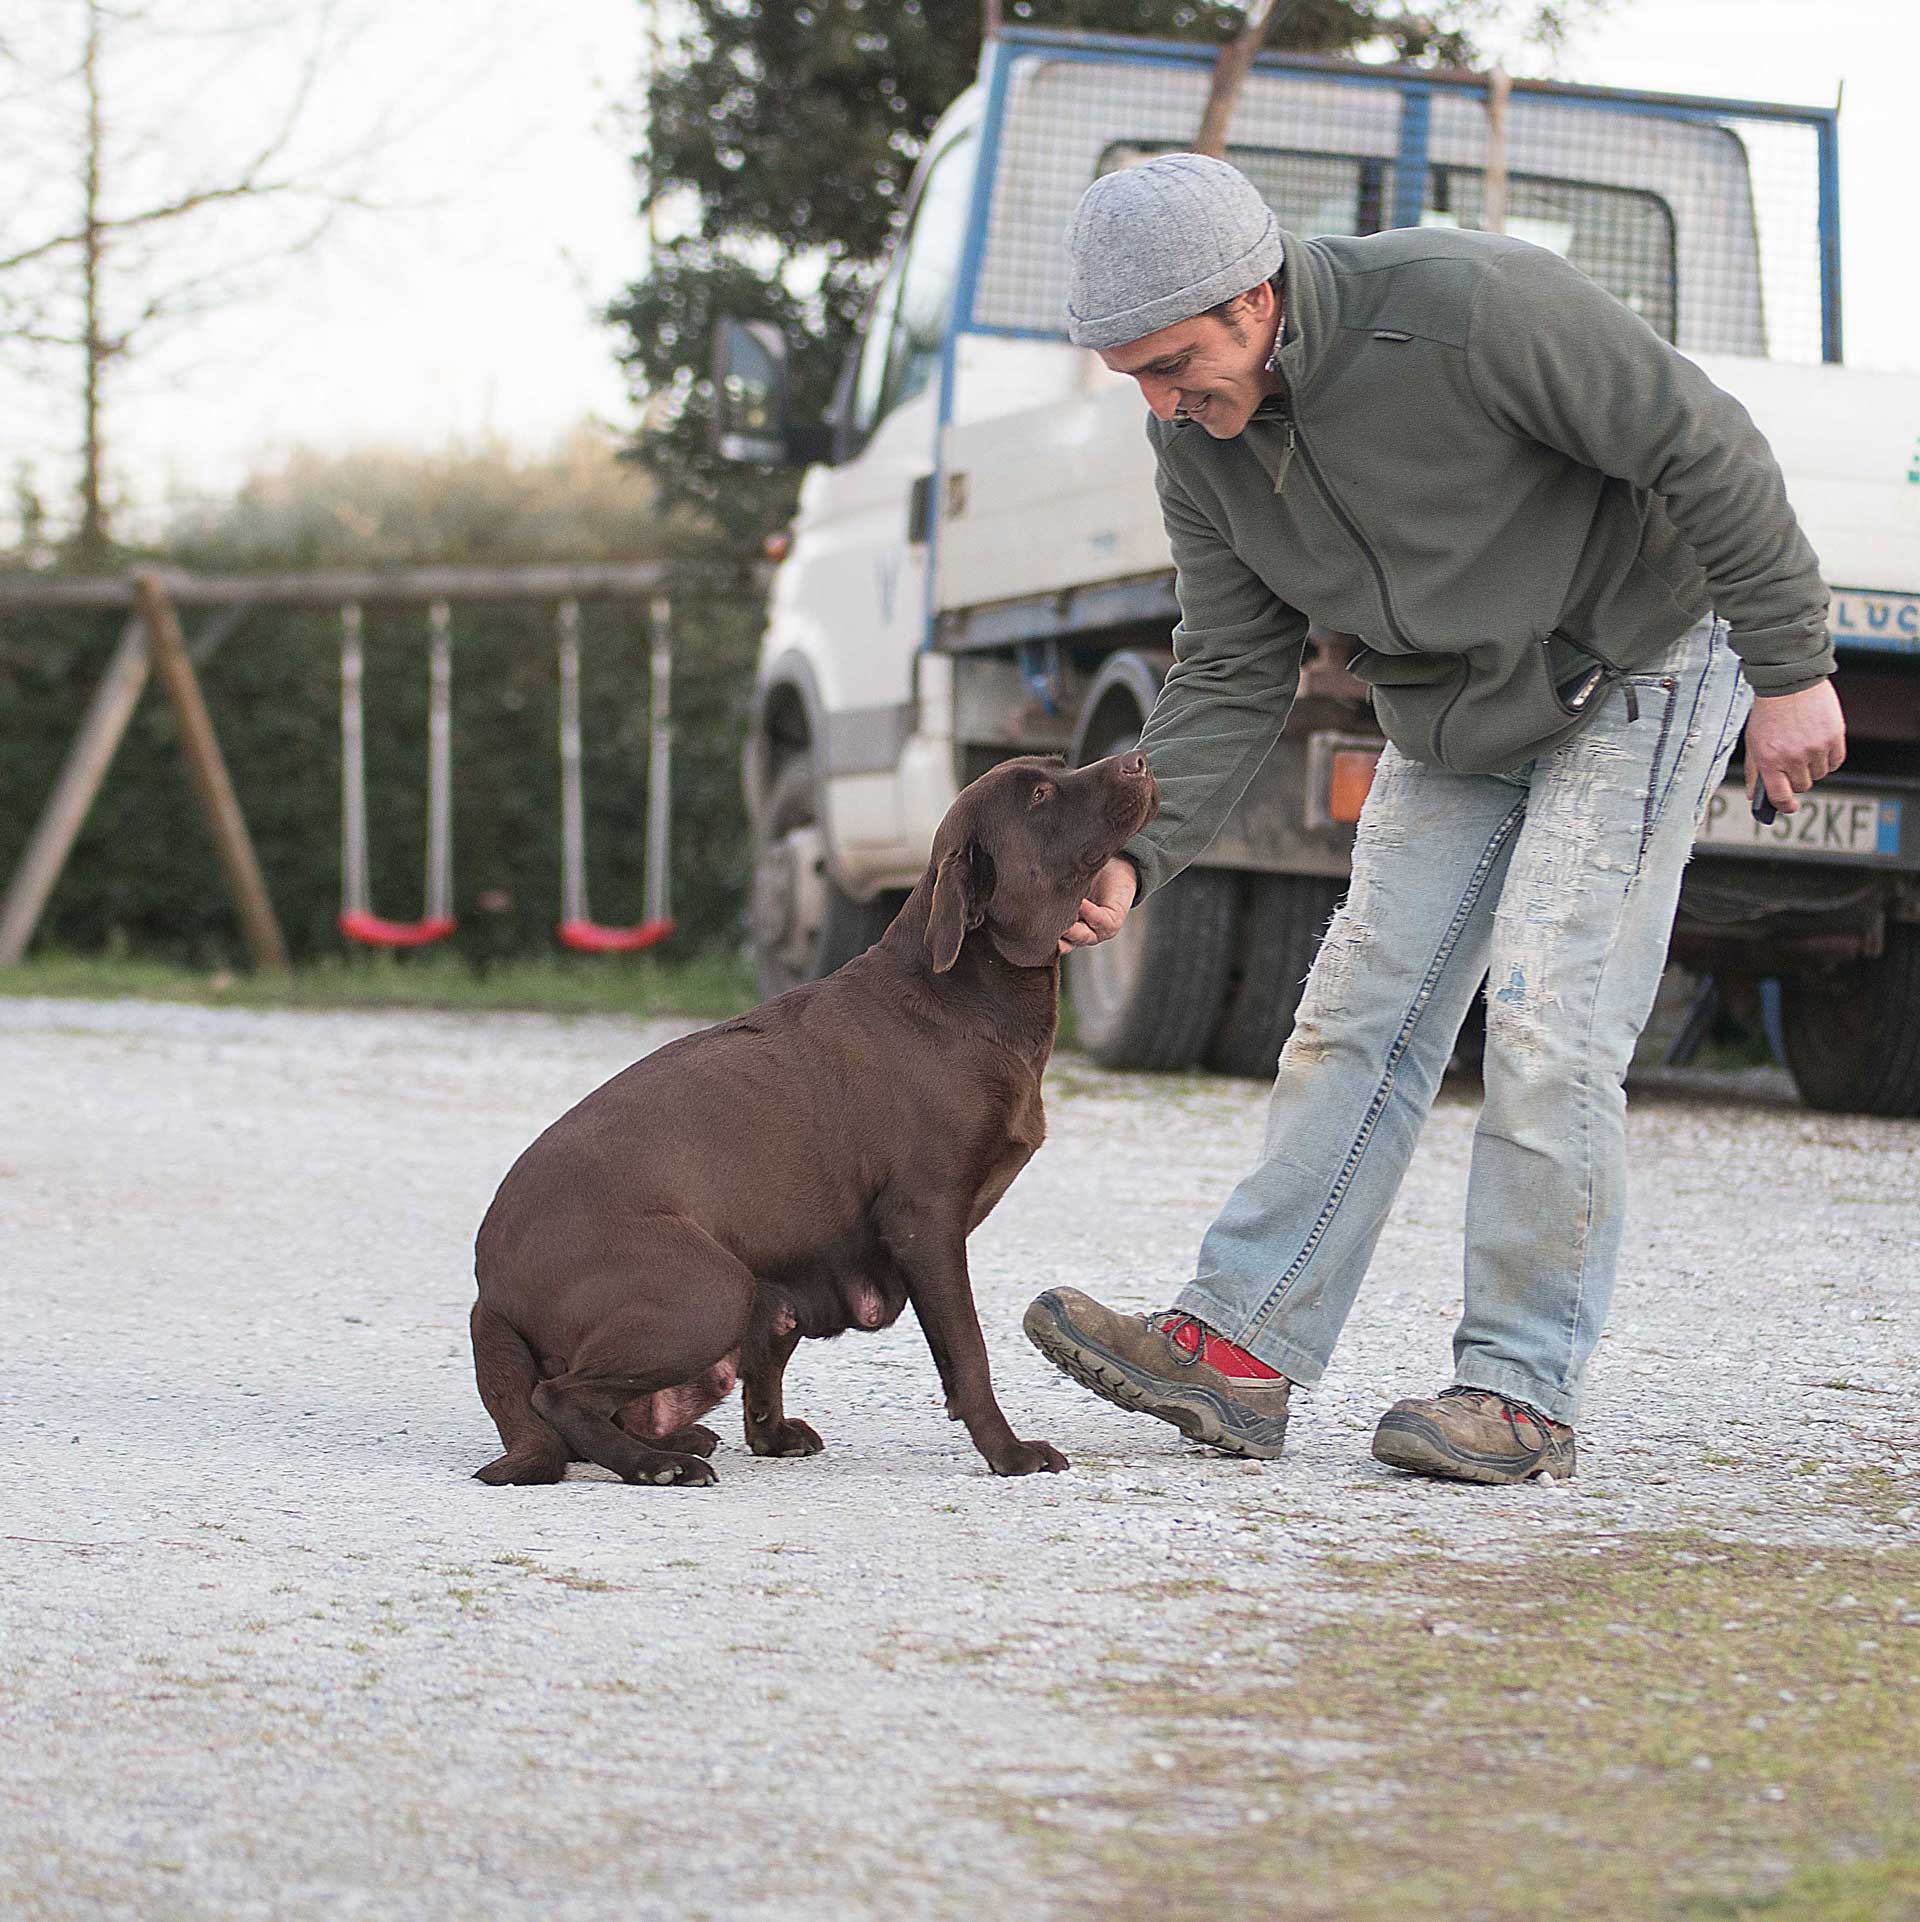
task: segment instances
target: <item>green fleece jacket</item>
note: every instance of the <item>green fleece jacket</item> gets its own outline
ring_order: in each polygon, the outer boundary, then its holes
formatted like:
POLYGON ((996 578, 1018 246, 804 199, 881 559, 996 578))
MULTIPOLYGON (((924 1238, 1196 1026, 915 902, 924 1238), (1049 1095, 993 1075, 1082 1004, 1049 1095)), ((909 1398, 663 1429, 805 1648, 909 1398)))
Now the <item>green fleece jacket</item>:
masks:
POLYGON ((1747 679, 1763 695, 1801 690, 1833 671, 1825 589, 1769 448, 1743 407, 1623 305, 1554 253, 1501 236, 1411 228, 1357 238, 1285 239, 1284 322, 1276 369, 1285 385, 1233 440, 1216 440, 1197 424, 1148 420, 1181 608, 1171 670, 1141 739, 1162 796, 1159 817, 1127 846, 1147 894, 1179 872, 1211 841, 1271 749, 1293 702, 1309 621, 1364 638, 1352 670, 1370 684, 1381 728, 1410 758, 1463 771, 1509 771, 1572 735, 1611 692, 1606 686, 1576 712, 1564 695, 1599 663, 1608 677, 1642 666, 1711 609, 1727 621, 1747 679))

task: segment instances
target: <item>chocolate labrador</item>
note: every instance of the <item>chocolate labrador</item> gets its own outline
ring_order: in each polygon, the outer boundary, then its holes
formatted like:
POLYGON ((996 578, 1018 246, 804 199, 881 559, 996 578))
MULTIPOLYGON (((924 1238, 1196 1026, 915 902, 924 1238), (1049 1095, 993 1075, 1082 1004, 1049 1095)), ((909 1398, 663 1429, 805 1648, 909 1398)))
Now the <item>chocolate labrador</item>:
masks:
POLYGON ((747 1444, 756 1455, 808 1455, 823 1447, 814 1429, 784 1413, 781 1377, 799 1339, 886 1327, 912 1302, 938 1369, 947 1404, 996 1474, 1019 1475, 1069 1466, 1049 1443, 1018 1439, 995 1400, 964 1245, 1044 1139, 1041 1078, 1056 1035, 1059 942, 1095 872, 1158 811, 1154 782, 1137 752, 1069 772, 1059 762, 1026 758, 1000 764, 962 791, 942 822, 926 872, 880 942, 833 974, 647 1056, 589 1095, 536 1139, 508 1172, 479 1230, 471 1327, 478 1387, 506 1451, 477 1475, 493 1485, 556 1482, 573 1459, 595 1461, 632 1483, 709 1484, 717 1436, 697 1421, 741 1382, 747 1444))

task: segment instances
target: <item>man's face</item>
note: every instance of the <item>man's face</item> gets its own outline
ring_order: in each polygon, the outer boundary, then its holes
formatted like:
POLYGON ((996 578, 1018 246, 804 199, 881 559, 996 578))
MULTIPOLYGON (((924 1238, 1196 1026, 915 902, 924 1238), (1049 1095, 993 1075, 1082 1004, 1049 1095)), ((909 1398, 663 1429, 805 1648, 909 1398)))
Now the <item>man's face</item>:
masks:
POLYGON ((1109 370, 1135 378, 1155 416, 1166 421, 1180 415, 1198 422, 1215 438, 1232 438, 1242 431, 1261 400, 1279 389, 1278 379, 1266 370, 1279 322, 1279 299, 1271 283, 1262 283, 1233 302, 1224 315, 1206 313, 1169 326, 1130 343, 1097 351, 1109 370))

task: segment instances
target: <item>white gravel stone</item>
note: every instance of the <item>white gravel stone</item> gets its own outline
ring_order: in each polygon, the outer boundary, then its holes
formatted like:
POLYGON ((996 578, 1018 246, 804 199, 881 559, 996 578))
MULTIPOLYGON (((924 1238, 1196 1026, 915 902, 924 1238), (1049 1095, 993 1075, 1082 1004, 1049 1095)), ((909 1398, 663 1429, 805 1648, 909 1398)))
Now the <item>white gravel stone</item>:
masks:
MULTIPOLYGON (((1883 1521, 1845 1496, 1850 1475, 1906 1465, 1920 1356, 1920 1128, 1806 1114, 1769 1081, 1666 1080, 1642 1089, 1631 1113, 1636 1212, 1571 1485, 1469 1491, 1392 1476, 1367 1456, 1379 1410, 1446 1381, 1473 1100, 1451 1088, 1437 1109, 1335 1367, 1298 1409, 1286 1459, 1252 1465, 1196 1453, 1170 1428, 1124 1416, 1047 1369, 1018 1333, 1025 1300, 1063 1281, 1141 1309, 1164 1304, 1261 1134, 1263 1091, 1237 1081, 1109 1076, 1067 1056, 1051 1075, 1051 1141, 973 1240, 973 1274, 1003 1402, 1018 1431, 1062 1446, 1074 1473, 998 1483, 947 1421, 916 1326, 801 1349, 788 1399, 828 1440, 819 1460, 755 1461, 725 1408, 717 1489, 642 1491, 585 1468, 557 1488, 494 1491, 468 1479, 496 1444, 470 1380, 471 1235, 505 1166, 563 1106, 687 1024, 491 1015, 254 1013, 146 1004, 0 1000, 0 1307, 7 1336, 0 1486, 0 1678, 10 1765, 0 1789, 0 1906, 23 1918, 528 1918, 759 1922, 1064 1914, 1076 1891, 1050 1887, 1009 1806, 1093 1833, 1100 1785, 1150 1769, 1163 1740, 1104 1692, 1115 1678, 1176 1685, 1209 1655, 1210 1623, 1260 1624, 1273 1674, 1342 1597, 1328 1554, 1523 1557, 1674 1527, 1812 1544, 1911 1539, 1911 1507, 1883 1521)), ((1350 1757, 1327 1758, 1327 1806, 1370 1806, 1350 1757)))

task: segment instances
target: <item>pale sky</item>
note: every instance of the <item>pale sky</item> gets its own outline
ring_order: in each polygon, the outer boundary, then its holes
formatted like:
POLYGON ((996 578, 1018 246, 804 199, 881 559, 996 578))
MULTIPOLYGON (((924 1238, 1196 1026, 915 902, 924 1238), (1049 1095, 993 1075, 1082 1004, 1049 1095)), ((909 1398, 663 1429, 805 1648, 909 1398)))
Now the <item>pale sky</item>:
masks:
MULTIPOLYGON (((350 132, 362 115, 384 114, 396 142, 373 171, 379 192, 402 210, 345 218, 313 258, 262 270, 263 293, 202 321, 134 374, 116 400, 112 423, 122 485, 143 520, 171 494, 204 495, 229 489, 249 467, 304 444, 332 450, 374 444, 434 447, 494 434, 536 452, 587 416, 625 426, 629 415, 610 335, 594 312, 643 268, 645 239, 627 159, 633 140, 619 113, 638 99, 647 17, 639 0, 411 0, 368 12, 324 90, 320 126, 350 132)), ((1847 358, 1856 364, 1920 369, 1920 273, 1913 248, 1911 114, 1920 57, 1920 3, 1900 0, 1619 0, 1578 38, 1556 77, 1594 83, 1826 105, 1845 81, 1841 147, 1847 358)), ((49 390, 0 369, 0 402, 11 425, 9 459, 36 454, 53 486, 74 424, 49 390)), ((224 102, 211 91, 202 103, 208 127, 231 124, 224 102)), ((271 66, 256 62, 231 83, 267 90, 271 66)), ((1507 57, 1516 74, 1539 70, 1516 50, 1507 57)))

